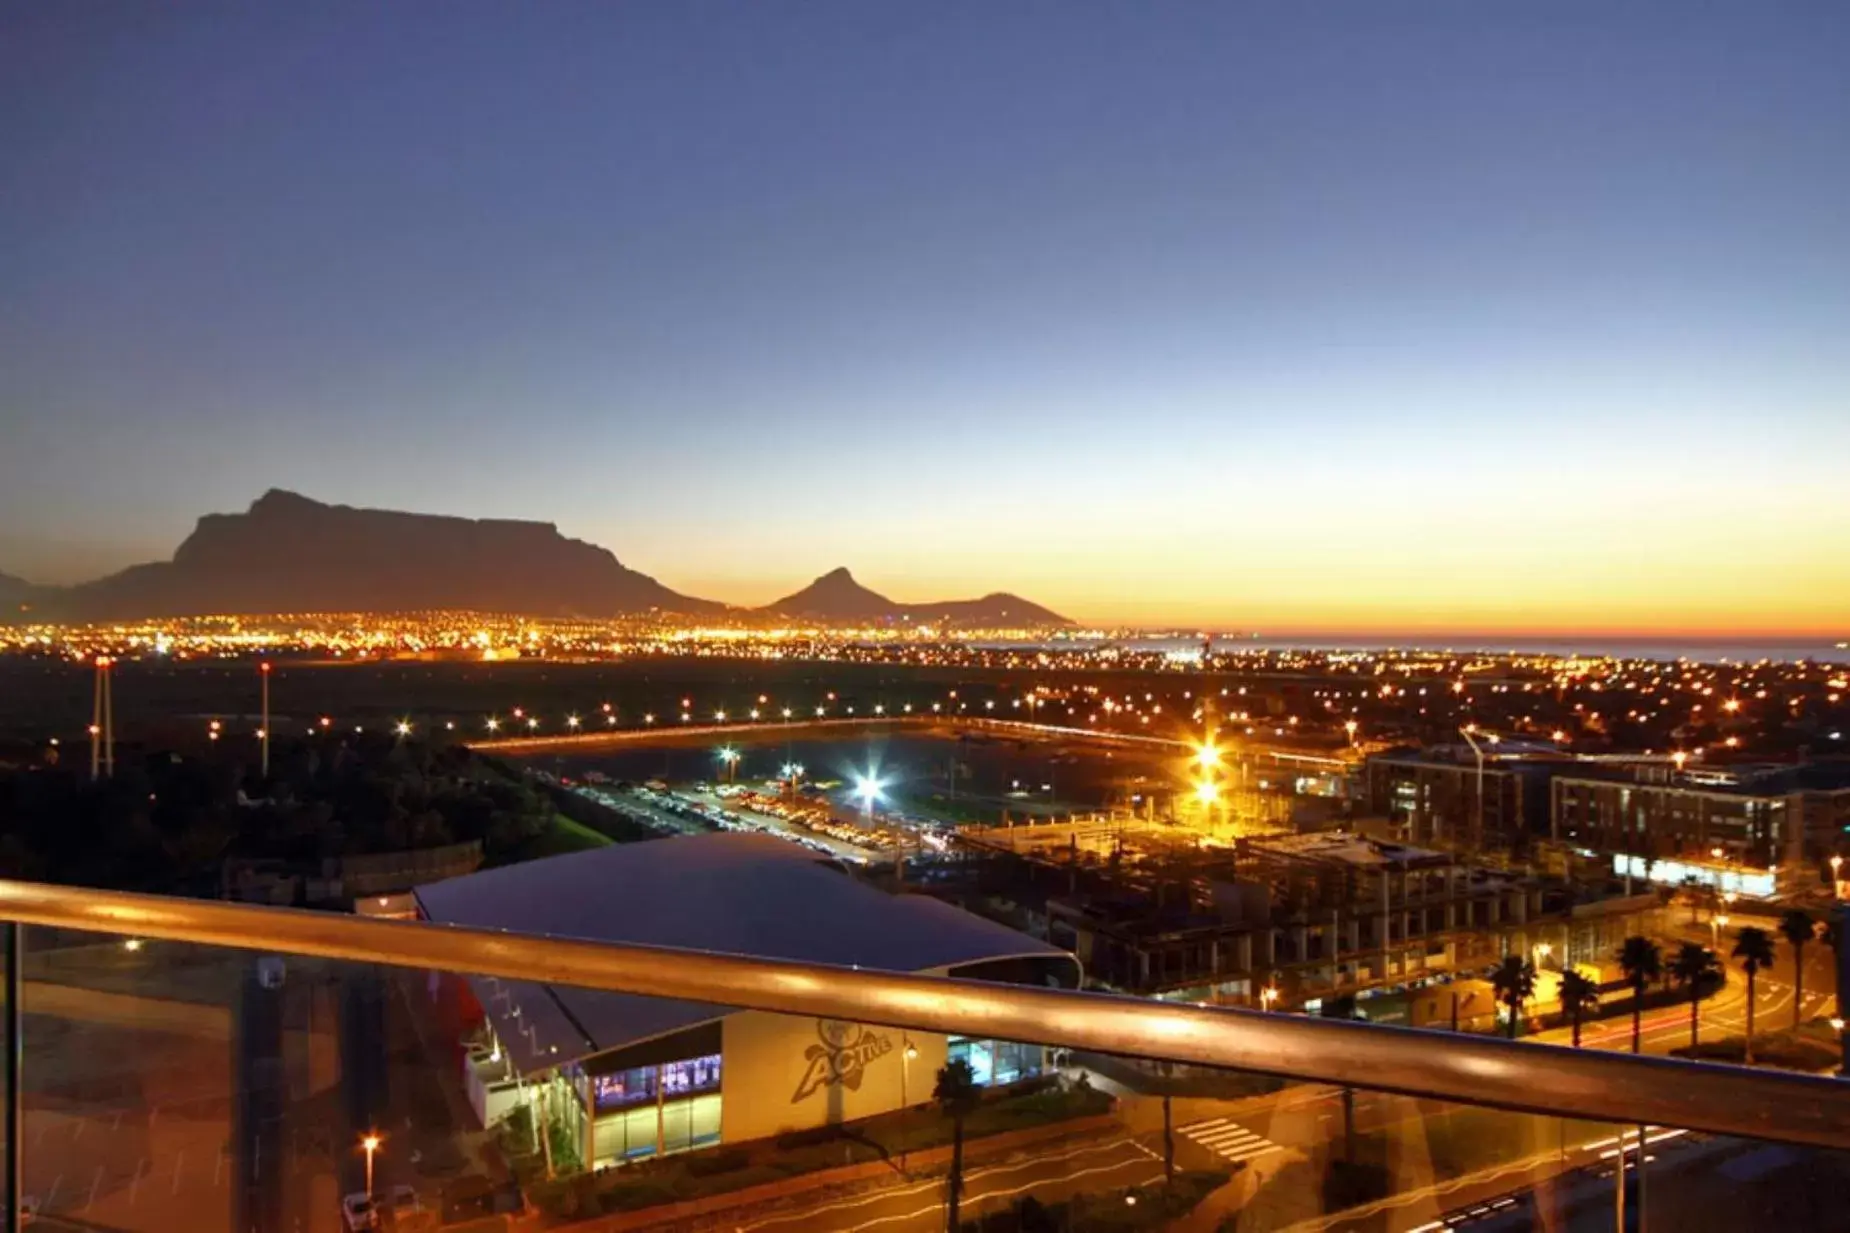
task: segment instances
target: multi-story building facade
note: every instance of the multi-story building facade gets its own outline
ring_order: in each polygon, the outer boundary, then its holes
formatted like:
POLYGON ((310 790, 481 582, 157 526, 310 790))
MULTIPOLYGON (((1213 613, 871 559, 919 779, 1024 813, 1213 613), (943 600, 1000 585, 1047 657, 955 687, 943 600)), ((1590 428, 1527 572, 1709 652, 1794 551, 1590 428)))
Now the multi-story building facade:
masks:
POLYGON ((1523 852, 1532 838, 1546 832, 1549 776, 1564 763, 1556 759, 1488 754, 1482 761, 1467 747, 1441 747, 1427 750, 1401 750, 1368 758, 1365 775, 1367 810, 1374 816, 1386 819, 1395 838, 1401 842, 1472 852, 1523 852))
POLYGON ((1553 778, 1549 828, 1554 838, 1606 854, 1637 857, 1641 862, 1710 861, 1755 871, 1796 870, 1822 866, 1834 855, 1845 855, 1850 848, 1850 764, 1764 765, 1695 769, 1677 773, 1585 769, 1553 778))
POLYGON ((1545 945, 1557 962, 1580 962, 1613 948, 1658 902, 1649 894, 1624 904, 1579 904, 1560 883, 1471 866, 1446 853, 1373 840, 1343 832, 1271 836, 1241 843, 1232 871, 1107 894, 1083 893, 1051 897, 1046 904, 1049 941, 1073 952, 1093 979, 1119 989, 1186 1000, 1257 1002, 1262 989, 1273 986, 1294 1004, 1323 995, 1479 970, 1507 953, 1532 954, 1545 945))

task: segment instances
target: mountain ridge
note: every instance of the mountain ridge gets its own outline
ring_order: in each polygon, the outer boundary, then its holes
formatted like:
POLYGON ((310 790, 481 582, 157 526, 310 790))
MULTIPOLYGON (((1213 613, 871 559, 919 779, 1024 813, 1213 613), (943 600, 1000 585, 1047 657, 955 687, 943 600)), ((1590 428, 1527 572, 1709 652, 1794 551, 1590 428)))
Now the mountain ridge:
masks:
POLYGON ((513 613, 533 616, 597 618, 649 614, 754 618, 800 616, 827 622, 945 622, 987 626, 1066 625, 1072 622, 1018 597, 1000 591, 977 599, 901 605, 858 584, 846 568, 832 570, 802 590, 760 609, 740 608, 683 594, 625 565, 606 547, 562 535, 554 523, 437 515, 324 503, 285 489, 270 488, 242 512, 203 514, 167 561, 143 563, 73 586, 41 586, 0 572, 0 617, 29 613, 33 619, 78 622, 200 616, 322 612, 376 613, 443 610, 513 613))
POLYGON ((847 622, 862 621, 966 624, 998 628, 1072 625, 1070 619, 1008 592, 993 592, 976 599, 899 603, 860 584, 846 567, 836 567, 801 589, 755 611, 763 614, 847 622))
POLYGON ((553 523, 476 519, 327 504, 281 489, 270 489, 242 513, 203 515, 169 561, 135 565, 94 581, 63 588, 38 588, 38 601, 47 617, 94 620, 297 612, 372 612, 438 610, 509 611, 538 616, 607 616, 654 611, 698 615, 722 612, 725 605, 679 594, 648 575, 630 569, 602 547, 562 536, 553 523))

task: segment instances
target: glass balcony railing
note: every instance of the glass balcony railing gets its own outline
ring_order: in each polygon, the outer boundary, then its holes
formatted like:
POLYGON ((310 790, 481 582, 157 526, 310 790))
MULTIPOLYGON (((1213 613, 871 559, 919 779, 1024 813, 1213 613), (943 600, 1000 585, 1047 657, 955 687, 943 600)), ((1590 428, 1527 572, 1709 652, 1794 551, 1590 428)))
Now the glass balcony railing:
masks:
MULTIPOLYGON (((7 1148, 15 1220, 42 1229, 283 1233, 373 1229, 720 1228, 772 1232, 942 1230, 951 1222, 978 1229, 1416 1230, 1837 1228, 1850 1159, 1850 1087, 1833 1078, 1083 993, 1040 985, 897 974, 527 936, 399 920, 0 883, 0 919, 9 920, 7 1148)), ((990 974, 1045 981, 1032 965, 990 974)))

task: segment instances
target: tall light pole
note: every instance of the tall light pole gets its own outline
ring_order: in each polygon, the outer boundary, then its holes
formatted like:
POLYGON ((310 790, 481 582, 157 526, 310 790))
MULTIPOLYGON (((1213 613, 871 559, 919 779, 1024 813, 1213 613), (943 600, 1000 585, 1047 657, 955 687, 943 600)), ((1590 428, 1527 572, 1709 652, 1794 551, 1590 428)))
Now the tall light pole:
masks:
POLYGON ((878 778, 871 774, 859 777, 854 794, 862 801, 864 825, 871 830, 874 820, 874 807, 880 796, 882 785, 878 778))
POLYGON ((90 768, 93 782, 100 778, 102 721, 103 715, 103 693, 107 662, 106 657, 98 656, 95 661, 94 667, 92 720, 89 727, 90 743, 90 768))
POLYGON ((112 678, 113 658, 99 655, 95 661, 95 677, 93 697, 93 716, 90 728, 91 744, 91 771, 93 780, 105 775, 113 776, 113 699, 112 678))
POLYGON ((272 666, 267 660, 260 663, 260 727, 259 731, 260 747, 260 764, 261 774, 267 778, 270 760, 270 685, 272 666))
POLYGON ((369 1133, 360 1141, 365 1154, 365 1192, 369 1198, 374 1194, 374 1166, 376 1153, 382 1141, 377 1133, 369 1133))
MULTIPOLYGON (((1476 756, 1475 817, 1475 843, 1481 844, 1484 831, 1484 800, 1485 752, 1475 738, 1475 725, 1468 725, 1459 729, 1476 756)), ((1498 737, 1493 733, 1486 736, 1487 742, 1493 746, 1498 743, 1498 737)))

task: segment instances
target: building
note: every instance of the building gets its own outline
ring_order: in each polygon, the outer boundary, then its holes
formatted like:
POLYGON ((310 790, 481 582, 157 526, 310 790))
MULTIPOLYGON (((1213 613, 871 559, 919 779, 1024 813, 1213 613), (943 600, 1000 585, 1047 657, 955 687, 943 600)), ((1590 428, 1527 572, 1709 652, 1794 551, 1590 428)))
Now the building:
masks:
POLYGON ((1523 853, 1533 837, 1546 833, 1549 801, 1548 783, 1553 774, 1572 763, 1544 752, 1487 753, 1482 762, 1468 746, 1445 746, 1422 750, 1403 749, 1369 757, 1365 772, 1367 812, 1387 820, 1393 835, 1399 842, 1477 852, 1492 851, 1523 853))
POLYGON ((1556 777, 1552 785, 1551 830, 1553 837, 1612 858, 1615 871, 1672 885, 1691 880, 1721 889, 1768 899, 1809 881, 1832 856, 1844 854, 1846 828, 1850 826, 1850 765, 1751 764, 1719 767, 1591 768, 1556 777))
POLYGON ((1341 831, 1258 837, 1242 841, 1221 859, 1189 867, 1171 864, 1143 878, 1132 868, 1101 886, 1096 879, 1046 899, 1049 940, 1075 953, 1093 979, 1122 990, 1181 1000, 1257 1004, 1264 988, 1276 988, 1287 1005, 1309 1004, 1327 995, 1405 985, 1477 970, 1510 953, 1545 953, 1569 962, 1616 945, 1658 902, 1650 894, 1623 900, 1529 876, 1474 867, 1446 852, 1387 842, 1341 831))
MULTIPOLYGON (((524 1105, 568 1131, 583 1160, 596 1167, 719 1143, 740 1142, 864 1118, 928 1100, 937 1071, 949 1057, 967 1060, 981 1084, 1005 1084, 1038 1074, 1044 1064, 1039 1046, 962 1038, 538 983, 432 975, 431 996, 459 1001, 468 1028, 459 1056, 463 1082, 484 1125, 524 1105)), ((1076 988, 1080 966, 1067 952, 928 897, 891 894, 866 884, 815 853, 772 836, 726 833, 619 845, 490 870, 417 888, 420 913, 429 921, 623 944, 679 948, 836 966, 1076 988)))

